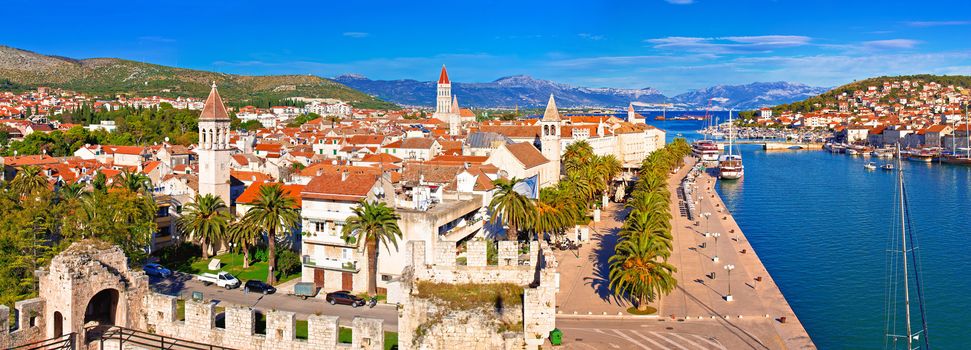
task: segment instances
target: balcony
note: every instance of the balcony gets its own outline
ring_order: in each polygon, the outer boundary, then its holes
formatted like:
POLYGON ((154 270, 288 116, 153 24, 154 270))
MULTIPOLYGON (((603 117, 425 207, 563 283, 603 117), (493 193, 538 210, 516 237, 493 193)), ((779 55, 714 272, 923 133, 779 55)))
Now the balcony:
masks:
POLYGON ((331 259, 316 259, 307 255, 303 255, 303 265, 308 267, 319 268, 344 272, 353 272, 355 273, 359 271, 356 261, 339 259, 335 260, 331 259))
POLYGON ((355 248, 358 246, 354 237, 349 237, 346 240, 339 235, 335 235, 319 232, 316 233, 305 231, 303 233, 302 241, 308 243, 319 244, 344 247, 355 248))

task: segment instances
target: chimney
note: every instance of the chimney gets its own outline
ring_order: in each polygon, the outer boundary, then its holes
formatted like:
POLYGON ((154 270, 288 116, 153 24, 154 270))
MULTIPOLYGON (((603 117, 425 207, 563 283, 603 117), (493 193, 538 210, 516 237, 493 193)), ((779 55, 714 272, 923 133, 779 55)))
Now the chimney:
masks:
POLYGON ((322 169, 320 168, 319 167, 316 171, 316 176, 321 176, 322 174, 322 169))
POLYGON ((341 182, 346 181, 346 180, 348 176, 348 171, 345 169, 341 174, 341 182))

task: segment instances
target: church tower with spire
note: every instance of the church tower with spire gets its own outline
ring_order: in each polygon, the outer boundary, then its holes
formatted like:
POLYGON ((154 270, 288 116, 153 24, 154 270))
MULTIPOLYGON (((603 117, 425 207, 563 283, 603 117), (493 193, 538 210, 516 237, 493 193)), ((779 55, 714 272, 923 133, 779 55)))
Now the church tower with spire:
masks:
POLYGON ((201 195, 212 194, 222 199, 227 206, 231 206, 230 189, 230 173, 229 164, 231 155, 230 142, 230 119, 214 82, 211 91, 206 101, 199 120, 199 143, 196 151, 199 158, 199 187, 197 192, 201 195))
POLYGON ((450 109, 451 113, 448 114, 449 135, 453 136, 457 136, 461 134, 461 121, 460 108, 458 103, 457 96, 453 96, 452 104, 450 109))
POLYGON ((553 95, 551 94, 543 117, 539 122, 541 129, 540 141, 541 143, 541 153, 548 159, 556 164, 556 169, 560 170, 561 146, 561 118, 556 106, 553 95))
POLYGON ((437 85, 437 99, 435 115, 446 115, 452 113, 452 104, 451 85, 445 65, 443 65, 441 70, 439 79, 437 85))

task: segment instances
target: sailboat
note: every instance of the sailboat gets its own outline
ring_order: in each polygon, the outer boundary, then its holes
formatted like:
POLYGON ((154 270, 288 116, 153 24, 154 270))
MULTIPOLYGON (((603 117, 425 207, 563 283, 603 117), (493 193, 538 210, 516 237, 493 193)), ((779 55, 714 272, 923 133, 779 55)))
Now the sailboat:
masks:
POLYGON ((964 131, 966 138, 966 143, 965 147, 957 148, 955 142, 955 137, 952 136, 952 153, 942 157, 942 162, 951 164, 964 165, 971 165, 971 130, 969 130, 968 114, 968 107, 965 106, 966 111, 965 112, 966 116, 964 126, 964 131))
POLYGON ((721 156, 719 160, 719 174, 722 179, 732 180, 741 178, 744 174, 744 167, 742 163, 742 157, 740 153, 736 154, 733 153, 734 136, 732 117, 732 109, 729 112, 729 125, 728 136, 729 142, 727 148, 727 154, 721 156))
POLYGON ((907 208, 908 202, 904 184, 903 169, 899 167, 901 160, 898 147, 898 164, 895 214, 899 217, 899 226, 893 227, 888 248, 886 313, 885 336, 885 348, 892 349, 903 347, 908 350, 917 349, 930 349, 923 289, 920 275, 921 269, 919 251, 915 233, 911 225, 910 214, 907 208), (912 324, 911 307, 911 290, 917 292, 914 300, 918 303, 920 322, 916 327, 912 324), (897 315, 899 311, 904 311, 903 324, 903 329, 899 329, 901 319, 897 315), (903 300, 897 300, 902 292, 903 300), (915 283, 911 287, 911 279, 915 283))

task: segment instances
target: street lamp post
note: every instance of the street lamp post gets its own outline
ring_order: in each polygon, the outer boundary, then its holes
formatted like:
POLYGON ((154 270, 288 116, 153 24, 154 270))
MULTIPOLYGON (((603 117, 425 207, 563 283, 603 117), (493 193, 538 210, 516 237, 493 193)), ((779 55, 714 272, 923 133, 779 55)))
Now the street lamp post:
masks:
POLYGON ((728 285, 728 293, 725 297, 725 301, 729 302, 733 301, 733 297, 731 293, 731 281, 730 277, 731 271, 736 267, 732 264, 729 264, 724 266, 725 270, 727 271, 728 285))
POLYGON ((715 232, 711 233, 711 236, 714 237, 714 250, 713 254, 712 261, 716 263, 719 261, 717 247, 718 247, 717 243, 720 236, 720 232, 715 232))
POLYGON ((709 230, 710 228, 710 219, 711 213, 709 212, 703 212, 701 215, 705 218, 706 222, 705 237, 709 236, 710 232, 709 230))

